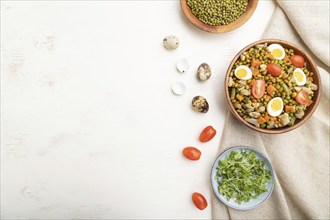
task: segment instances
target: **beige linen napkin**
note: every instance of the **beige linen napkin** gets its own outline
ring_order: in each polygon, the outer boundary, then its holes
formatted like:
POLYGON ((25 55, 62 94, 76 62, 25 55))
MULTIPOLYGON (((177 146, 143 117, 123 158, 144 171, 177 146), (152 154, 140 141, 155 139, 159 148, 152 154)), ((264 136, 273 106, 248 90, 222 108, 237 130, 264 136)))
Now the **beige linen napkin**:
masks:
POLYGON ((329 156, 330 139, 329 94, 329 1, 278 1, 279 5, 276 9, 268 28, 265 32, 263 38, 276 38, 286 40, 301 46, 314 57, 317 64, 324 67, 319 69, 323 88, 320 104, 311 119, 296 130, 281 135, 270 135, 258 133, 239 123, 229 111, 226 121, 219 150, 219 154, 229 147, 239 145, 252 146, 257 148, 268 156, 272 163, 277 177, 275 188, 272 195, 268 201, 256 209, 247 211, 239 211, 227 207, 217 199, 214 193, 212 193, 212 213, 213 219, 330 219, 329 192, 329 175, 330 171, 329 156))

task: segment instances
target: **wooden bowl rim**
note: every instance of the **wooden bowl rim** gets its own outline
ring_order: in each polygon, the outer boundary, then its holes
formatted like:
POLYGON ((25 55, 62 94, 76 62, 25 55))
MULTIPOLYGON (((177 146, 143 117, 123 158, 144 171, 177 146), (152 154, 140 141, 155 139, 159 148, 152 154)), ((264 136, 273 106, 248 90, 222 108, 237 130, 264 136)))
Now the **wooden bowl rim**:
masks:
POLYGON ((224 87, 226 100, 230 110, 237 119, 248 127, 259 132, 267 134, 279 134, 291 131, 299 127, 305 123, 312 116, 316 109, 320 101, 321 94, 322 88, 321 79, 316 65, 314 61, 310 55, 306 52, 302 50, 296 45, 284 40, 276 39, 263 39, 252 43, 248 45, 238 52, 236 56, 232 60, 228 68, 226 73, 224 87), (307 114, 303 115, 305 116, 292 126, 289 126, 270 130, 268 129, 259 128, 245 121, 236 111, 231 101, 229 96, 228 83, 230 72, 234 64, 243 52, 254 46, 258 44, 262 44, 266 43, 277 43, 284 46, 285 45, 290 47, 288 48, 293 48, 299 54, 301 54, 307 58, 305 62, 309 65, 311 70, 314 74, 314 78, 319 83, 314 83, 319 87, 315 92, 315 98, 311 106, 309 106, 307 114))
POLYGON ((202 22, 194 15, 192 13, 189 6, 187 4, 186 0, 180 0, 181 7, 185 15, 192 24, 193 24, 200 29, 207 32, 218 34, 232 31, 240 27, 244 24, 251 18, 257 7, 259 0, 249 0, 248 6, 247 9, 239 18, 232 22, 227 25, 214 26, 208 25, 202 22))

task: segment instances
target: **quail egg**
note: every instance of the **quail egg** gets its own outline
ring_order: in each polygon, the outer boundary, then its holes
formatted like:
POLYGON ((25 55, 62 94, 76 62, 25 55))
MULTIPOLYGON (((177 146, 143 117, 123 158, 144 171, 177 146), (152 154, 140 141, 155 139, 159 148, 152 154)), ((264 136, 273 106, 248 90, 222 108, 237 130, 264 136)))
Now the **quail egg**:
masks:
POLYGON ((277 97, 272 99, 268 102, 267 109, 268 114, 274 117, 278 116, 282 113, 284 105, 283 106, 283 102, 281 98, 279 97, 277 97))
POLYGON ((177 70, 181 73, 183 73, 187 72, 189 68, 189 64, 187 60, 186 59, 182 59, 178 61, 176 65, 177 70))
POLYGON ((235 70, 234 73, 237 78, 243 80, 250 80, 248 79, 252 78, 252 72, 250 68, 244 65, 240 65, 242 66, 238 66, 235 70))
POLYGON ((284 59, 285 55, 285 51, 283 47, 281 45, 277 44, 272 44, 268 46, 268 49, 272 55, 273 55, 275 59, 280 60, 284 59))
POLYGON ((195 96, 192 100, 192 105, 193 109, 197 111, 197 112, 206 113, 207 113, 209 109, 209 105, 207 101, 204 97, 200 96, 195 96))
POLYGON ((306 84, 306 76, 302 69, 298 68, 296 68, 293 73, 293 77, 297 85, 301 86, 306 84))
POLYGON ((183 95, 185 92, 186 87, 185 86, 182 82, 177 82, 172 85, 172 90, 174 94, 179 95, 183 95))
POLYGON ((168 36, 166 36, 163 40, 163 44, 166 49, 171 50, 177 49, 179 46, 179 40, 176 36, 170 35, 168 36))
POLYGON ((198 79, 202 81, 205 81, 210 78, 212 73, 211 74, 211 69, 209 65, 206 63, 202 63, 198 68, 197 73, 198 79))

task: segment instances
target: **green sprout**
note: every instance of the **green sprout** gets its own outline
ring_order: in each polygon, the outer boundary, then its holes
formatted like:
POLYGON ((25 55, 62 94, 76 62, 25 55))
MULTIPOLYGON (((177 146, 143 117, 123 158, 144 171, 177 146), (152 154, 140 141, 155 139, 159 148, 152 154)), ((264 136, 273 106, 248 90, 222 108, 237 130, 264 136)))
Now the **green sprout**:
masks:
POLYGON ((255 199, 261 194, 268 191, 266 188, 266 183, 270 180, 272 176, 270 171, 264 168, 265 164, 264 160, 257 159, 253 151, 248 152, 243 150, 239 151, 231 151, 229 155, 223 160, 219 161, 217 168, 217 173, 215 179, 219 185, 218 189, 221 194, 225 196, 228 202, 232 198, 236 203, 240 204, 243 202, 247 202, 251 199, 255 199))

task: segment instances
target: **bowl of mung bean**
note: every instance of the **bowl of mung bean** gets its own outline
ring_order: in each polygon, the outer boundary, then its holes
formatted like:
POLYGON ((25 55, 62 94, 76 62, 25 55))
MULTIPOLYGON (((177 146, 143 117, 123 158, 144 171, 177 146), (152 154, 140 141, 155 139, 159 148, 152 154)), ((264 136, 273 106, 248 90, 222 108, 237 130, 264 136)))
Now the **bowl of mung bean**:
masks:
POLYGON ((320 100, 321 88, 320 78, 318 70, 311 56, 290 42, 276 39, 268 39, 255 42, 242 49, 233 59, 228 68, 225 79, 225 96, 230 110, 236 118, 250 128, 263 133, 272 134, 277 134, 287 132, 297 128, 306 122, 312 115, 316 109, 320 100))
POLYGON ((254 12, 258 4, 258 0, 232 0, 228 1, 220 0, 180 0, 182 9, 185 15, 191 23, 200 29, 208 32, 215 33, 221 33, 228 32, 234 30, 238 28, 248 21, 254 12))

